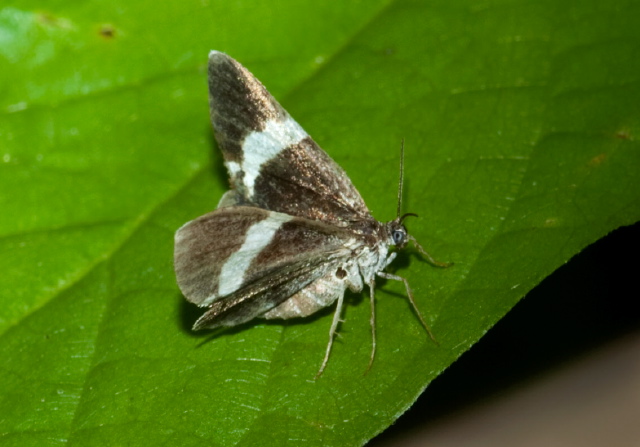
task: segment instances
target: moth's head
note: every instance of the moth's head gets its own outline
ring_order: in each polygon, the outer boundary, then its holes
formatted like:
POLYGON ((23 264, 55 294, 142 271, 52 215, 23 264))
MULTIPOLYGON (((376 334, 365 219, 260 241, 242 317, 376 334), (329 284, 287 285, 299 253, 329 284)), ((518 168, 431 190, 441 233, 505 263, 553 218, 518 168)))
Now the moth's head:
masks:
POLYGON ((399 249, 404 248, 409 240, 412 239, 408 233, 406 228, 403 224, 404 219, 409 216, 417 217, 417 215, 412 213, 408 213, 403 215, 388 223, 387 227, 391 243, 399 249))
POLYGON ((403 224, 404 219, 409 216, 418 217, 416 214, 411 213, 407 213, 385 224, 387 230, 390 243, 399 249, 403 249, 410 240, 415 247, 426 259, 430 263, 435 266, 445 268, 453 265, 453 263, 441 262, 436 260, 427 252, 424 249, 416 240, 416 239, 407 232, 406 228, 403 224))

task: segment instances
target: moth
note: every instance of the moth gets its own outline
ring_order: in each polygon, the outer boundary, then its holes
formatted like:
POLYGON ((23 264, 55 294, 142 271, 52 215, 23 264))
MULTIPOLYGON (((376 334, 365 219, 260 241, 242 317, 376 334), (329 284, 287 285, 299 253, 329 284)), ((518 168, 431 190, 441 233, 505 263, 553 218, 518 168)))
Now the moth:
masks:
POLYGON ((178 286, 189 301, 208 310, 194 323, 193 330, 235 326, 259 317, 269 319, 288 319, 308 316, 337 302, 329 333, 329 341, 316 378, 322 374, 327 364, 340 319, 346 289, 361 293, 365 284, 370 288, 372 347, 369 369, 375 357, 375 277, 403 282, 410 302, 421 323, 432 338, 431 331, 417 308, 407 279, 384 271, 396 257, 397 251, 411 242, 433 265, 446 266, 434 260, 408 233, 403 223, 410 214, 400 215, 402 186, 402 161, 399 186, 397 216, 394 220, 383 223, 375 220, 344 170, 324 152, 245 67, 224 53, 213 51, 209 54, 208 75, 210 112, 215 135, 230 177, 231 189, 224 194, 215 210, 185 224, 176 231, 174 261, 178 286))

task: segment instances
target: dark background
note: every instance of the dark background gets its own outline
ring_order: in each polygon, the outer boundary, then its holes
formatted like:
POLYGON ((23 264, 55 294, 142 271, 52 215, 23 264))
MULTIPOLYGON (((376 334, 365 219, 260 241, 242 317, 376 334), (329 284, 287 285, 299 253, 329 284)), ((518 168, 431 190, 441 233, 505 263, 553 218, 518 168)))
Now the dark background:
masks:
POLYGON ((581 252, 537 286, 522 300, 475 345, 432 383, 416 402, 394 425, 370 442, 370 446, 394 445, 394 441, 414 430, 427 429, 445 418, 481 402, 507 393, 511 390, 590 352, 634 332, 640 332, 640 289, 637 278, 640 267, 640 224, 618 229, 581 252))

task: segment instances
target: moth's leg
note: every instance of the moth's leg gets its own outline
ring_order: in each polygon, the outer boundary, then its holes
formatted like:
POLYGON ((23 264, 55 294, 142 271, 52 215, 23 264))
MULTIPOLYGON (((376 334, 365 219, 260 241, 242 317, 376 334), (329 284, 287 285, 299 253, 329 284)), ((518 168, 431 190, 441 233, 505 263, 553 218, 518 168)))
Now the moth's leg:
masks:
MULTIPOLYGON (((445 268, 449 267, 454 264, 449 262, 444 262, 438 261, 431 256, 417 241, 413 236, 407 235, 408 238, 414 245, 418 250, 427 260, 431 264, 438 267, 445 268)), ((406 286, 406 280, 405 283, 406 286)))
POLYGON ((421 323, 429 335, 432 340, 437 343, 437 342, 431 331, 429 327, 423 318, 422 315, 418 309, 413 297, 413 294, 409 286, 407 279, 403 277, 389 273, 385 272, 377 272, 377 275, 383 278, 393 280, 401 281, 404 283, 408 298, 411 304, 421 323))
POLYGON ((330 331, 329 341, 327 346, 325 355, 320 368, 318 372, 315 377, 315 379, 319 378, 322 374, 328 362, 332 346, 336 332, 338 324, 340 320, 344 296, 344 293, 339 295, 330 331))
POLYGON ((371 369, 375 357, 376 347, 376 333, 375 310, 375 278, 372 278, 369 284, 370 292, 370 296, 371 312, 370 321, 372 337, 372 349, 369 363, 365 374, 371 369))
POLYGON ((397 256, 397 252, 392 252, 386 259, 384 268, 388 267, 393 261, 397 256))

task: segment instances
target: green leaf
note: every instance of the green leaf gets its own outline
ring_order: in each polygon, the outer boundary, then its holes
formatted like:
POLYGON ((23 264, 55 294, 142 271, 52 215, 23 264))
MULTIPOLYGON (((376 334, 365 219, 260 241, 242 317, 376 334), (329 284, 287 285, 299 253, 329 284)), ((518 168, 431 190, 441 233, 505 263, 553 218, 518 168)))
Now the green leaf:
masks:
POLYGON ((616 228, 640 220, 640 35, 638 2, 466 1, 327 2, 283 1, 261 6, 239 2, 176 0, 165 2, 56 2, 44 11, 40 3, 14 0, 0 9, 0 286, 0 444, 5 445, 360 445, 390 425, 436 376, 464 352, 534 286, 586 246, 616 228), (314 381, 328 338, 331 308, 307 320, 250 324, 212 337, 189 331, 200 310, 185 302, 176 285, 172 265, 173 235, 178 226, 214 208, 228 182, 208 122, 205 68, 209 49, 225 51, 247 66, 351 177, 375 215, 382 220, 394 218, 400 139, 406 138, 406 209, 422 216, 408 222, 409 230, 439 260, 456 262, 450 269, 435 269, 407 252, 391 268, 407 278, 439 344, 430 341, 409 307, 401 284, 381 282, 376 295, 378 352, 372 369, 364 376, 370 350, 367 294, 349 294, 345 322, 324 376, 314 381))

